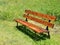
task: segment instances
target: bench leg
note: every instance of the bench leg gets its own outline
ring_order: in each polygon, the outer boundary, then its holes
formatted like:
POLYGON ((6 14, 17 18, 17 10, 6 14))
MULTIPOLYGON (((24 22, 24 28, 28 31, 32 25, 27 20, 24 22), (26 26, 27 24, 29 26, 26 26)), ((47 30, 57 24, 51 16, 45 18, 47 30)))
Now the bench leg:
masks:
POLYGON ((48 37, 50 40, 50 33, 48 31, 48 37))
MULTIPOLYGON (((50 32, 48 32, 48 37, 50 40, 50 32)), ((47 25, 46 30, 49 30, 47 25)), ((51 22, 51 20, 50 20, 47 22, 51 22)))
MULTIPOLYGON (((48 32, 48 37, 50 40, 50 32, 48 32)), ((49 30, 47 25, 46 30, 49 30)))
POLYGON ((18 21, 17 23, 17 28, 18 26, 18 21))

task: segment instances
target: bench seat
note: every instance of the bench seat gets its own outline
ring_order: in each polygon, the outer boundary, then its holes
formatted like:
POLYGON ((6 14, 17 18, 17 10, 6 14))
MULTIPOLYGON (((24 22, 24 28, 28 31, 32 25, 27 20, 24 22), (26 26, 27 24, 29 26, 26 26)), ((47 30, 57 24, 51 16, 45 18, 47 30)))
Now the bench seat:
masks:
POLYGON ((46 30, 33 24, 32 24, 21 19, 16 19, 15 21, 24 25, 30 28, 30 29, 34 29, 32 30, 38 33, 43 33, 43 32, 47 33, 49 31, 47 30, 46 30))

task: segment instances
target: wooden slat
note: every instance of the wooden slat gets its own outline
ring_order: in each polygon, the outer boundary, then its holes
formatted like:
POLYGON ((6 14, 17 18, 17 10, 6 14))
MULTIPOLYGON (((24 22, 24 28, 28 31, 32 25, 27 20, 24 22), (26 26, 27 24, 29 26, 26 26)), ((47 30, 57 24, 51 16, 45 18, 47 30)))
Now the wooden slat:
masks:
POLYGON ((42 28, 32 24, 27 22, 20 19, 19 19, 15 20, 15 21, 24 25, 32 29, 36 32, 39 33, 48 32, 48 31, 42 28))
POLYGON ((24 14, 24 18, 25 17, 31 20, 38 22, 42 24, 50 27, 53 28, 54 24, 50 23, 40 19, 32 17, 33 16, 29 16, 24 14))
POLYGON ((44 18, 51 20, 56 20, 56 17, 55 16, 51 16, 46 14, 43 14, 36 12, 29 10, 25 10, 25 12, 30 14, 38 16, 44 18))

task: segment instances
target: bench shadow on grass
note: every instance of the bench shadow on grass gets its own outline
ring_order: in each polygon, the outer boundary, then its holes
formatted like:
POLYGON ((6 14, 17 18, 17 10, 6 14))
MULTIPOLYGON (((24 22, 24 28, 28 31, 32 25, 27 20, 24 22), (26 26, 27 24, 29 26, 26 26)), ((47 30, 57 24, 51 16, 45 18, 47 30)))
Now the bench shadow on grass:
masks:
POLYGON ((38 41, 41 40, 45 40, 49 37, 45 34, 40 34, 38 35, 34 32, 33 32, 25 26, 21 25, 23 26, 16 26, 16 28, 20 31, 24 33, 34 40, 38 41))

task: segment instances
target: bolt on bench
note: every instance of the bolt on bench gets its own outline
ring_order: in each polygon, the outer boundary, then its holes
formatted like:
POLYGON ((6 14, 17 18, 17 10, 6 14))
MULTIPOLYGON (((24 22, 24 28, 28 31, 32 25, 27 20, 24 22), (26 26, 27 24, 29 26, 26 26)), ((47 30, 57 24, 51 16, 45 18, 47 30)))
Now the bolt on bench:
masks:
POLYGON ((46 14, 43 14, 29 10, 25 10, 25 14, 22 16, 26 18, 26 20, 25 21, 21 19, 15 19, 16 23, 17 21, 17 25, 18 27, 18 23, 22 24, 28 27, 37 33, 48 33, 48 37, 50 38, 50 36, 48 28, 49 27, 53 28, 54 26, 55 25, 49 22, 57 20, 56 19, 56 17, 55 16, 51 16, 46 14), (46 26, 47 26, 46 29, 44 29, 41 27, 35 25, 29 22, 28 21, 29 18, 31 20, 37 22, 46 26), (48 20, 48 22, 44 20, 39 19, 40 18, 33 17, 34 16, 37 16, 41 18, 44 18, 48 20), (32 15, 34 15, 32 16, 31 15, 32 15))

